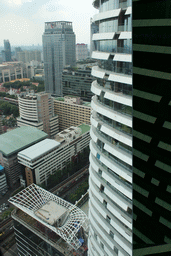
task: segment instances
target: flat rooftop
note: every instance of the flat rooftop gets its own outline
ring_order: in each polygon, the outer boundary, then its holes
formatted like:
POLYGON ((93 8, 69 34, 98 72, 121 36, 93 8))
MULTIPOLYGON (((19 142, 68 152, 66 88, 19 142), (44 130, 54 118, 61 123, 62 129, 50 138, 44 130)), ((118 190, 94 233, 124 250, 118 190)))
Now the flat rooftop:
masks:
POLYGON ((24 127, 20 127, 8 132, 0 135, 0 152, 1 152, 6 156, 13 155, 11 154, 17 153, 25 148, 46 138, 47 138, 48 135, 44 132, 36 128, 27 126, 22 126, 24 127))
POLYGON ((83 102, 82 105, 89 107, 91 107, 91 102, 83 102))
POLYGON ((18 153, 18 157, 21 157, 27 159, 29 161, 31 161, 45 154, 51 150, 60 146, 60 143, 54 140, 50 139, 44 139, 44 140, 37 143, 30 147, 23 150, 18 153))
POLYGON ((36 215, 43 220, 51 225, 54 225, 56 221, 60 219, 63 215, 67 213, 68 211, 64 206, 60 205, 56 202, 51 200, 42 206, 39 210, 35 211, 35 215, 36 215))
POLYGON ((82 132, 82 134, 86 133, 86 132, 90 131, 90 125, 86 124, 82 124, 77 127, 81 128, 82 132))
MULTIPOLYGON (((65 101, 64 97, 55 97, 54 100, 61 101, 62 101, 67 104, 72 104, 76 105, 83 106, 91 107, 91 102, 82 101, 82 104, 78 105, 80 104, 70 103, 65 102, 65 101)), ((70 96, 69 94, 69 97, 78 98, 77 96, 70 96)))

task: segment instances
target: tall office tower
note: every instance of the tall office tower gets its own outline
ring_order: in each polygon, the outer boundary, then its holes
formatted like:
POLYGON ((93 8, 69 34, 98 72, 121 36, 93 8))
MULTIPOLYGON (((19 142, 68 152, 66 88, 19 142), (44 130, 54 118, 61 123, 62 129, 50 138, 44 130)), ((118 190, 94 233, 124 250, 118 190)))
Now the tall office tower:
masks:
POLYGON ((46 92, 57 95, 58 96, 62 96, 63 92, 62 91, 62 73, 63 67, 67 65, 74 66, 76 58, 75 53, 75 35, 72 26, 72 22, 62 21, 57 21, 53 22, 45 22, 45 31, 42 37, 43 43, 44 68, 45 72, 45 86, 46 92))
POLYGON ((11 61, 11 48, 9 40, 4 40, 4 45, 5 59, 4 61, 11 61))
POLYGON ((18 61, 22 61, 24 63, 28 63, 33 60, 35 60, 41 62, 41 51, 36 50, 34 51, 18 51, 17 54, 17 59, 18 61))
POLYGON ((98 66, 92 68, 92 74, 96 79, 92 84, 91 90, 95 95, 92 99, 91 105, 92 109, 91 124, 92 124, 90 134, 92 139, 90 143, 90 162, 89 193, 90 200, 89 203, 89 218, 90 222, 89 239, 89 255, 106 255, 111 256, 118 255, 127 256, 132 255, 132 127, 132 57, 131 52, 132 48, 131 37, 132 24, 131 5, 131 1, 122 1, 112 0, 104 1, 94 0, 93 6, 99 9, 99 13, 93 17, 93 21, 99 25, 99 33, 95 33, 92 38, 95 43, 95 50, 92 54, 92 58, 98 59, 98 66))
POLYGON ((35 94, 34 92, 28 93, 29 92, 21 94, 20 94, 18 98, 19 106, 19 110, 20 116, 17 120, 17 125, 18 127, 23 126, 28 126, 35 127, 45 132, 52 138, 59 132, 58 117, 58 116, 54 114, 54 110, 53 99, 50 95, 50 94, 42 92, 40 93, 35 94))
POLYGON ((76 44, 76 60, 82 60, 87 58, 88 56, 88 51, 87 44, 81 43, 82 44, 78 44, 80 43, 76 44))
POLYGON ((140 0, 133 3, 133 56, 134 72, 133 76, 134 86, 133 106, 134 104, 133 121, 134 126, 133 139, 133 145, 134 151, 133 159, 134 167, 133 171, 134 189, 133 208, 134 216, 133 229, 134 255, 140 256, 143 255, 171 255, 171 220, 170 216, 171 208, 171 159, 170 155, 171 141, 171 79, 169 62, 171 50, 170 24, 171 20, 171 1, 151 1, 145 2, 140 0))
POLYGON ((21 47, 15 47, 15 56, 17 59, 18 61, 18 52, 22 52, 22 51, 21 47))

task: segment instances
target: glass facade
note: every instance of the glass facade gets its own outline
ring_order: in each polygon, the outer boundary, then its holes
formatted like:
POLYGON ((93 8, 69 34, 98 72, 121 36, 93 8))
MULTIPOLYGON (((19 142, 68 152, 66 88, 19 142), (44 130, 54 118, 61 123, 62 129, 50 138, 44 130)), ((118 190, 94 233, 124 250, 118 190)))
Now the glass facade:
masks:
POLYGON ((62 96, 63 92, 62 87, 62 72, 65 65, 75 66, 76 57, 75 48, 75 35, 72 28, 72 22, 58 21, 56 22, 45 22, 45 31, 42 38, 43 42, 43 55, 44 61, 45 83, 45 91, 51 93, 57 96, 62 96))
MULTIPOLYGON (((41 233, 40 236, 36 235, 35 233, 31 231, 19 222, 15 220, 14 221, 14 227, 16 243, 17 245, 18 255, 23 256, 43 256, 41 255, 48 256, 61 256, 65 255, 61 253, 54 248, 51 244, 47 242, 48 240, 49 239, 43 240, 41 237, 41 233)), ((47 232, 48 233, 48 229, 47 232)), ((48 234, 47 235, 48 238, 48 234)))

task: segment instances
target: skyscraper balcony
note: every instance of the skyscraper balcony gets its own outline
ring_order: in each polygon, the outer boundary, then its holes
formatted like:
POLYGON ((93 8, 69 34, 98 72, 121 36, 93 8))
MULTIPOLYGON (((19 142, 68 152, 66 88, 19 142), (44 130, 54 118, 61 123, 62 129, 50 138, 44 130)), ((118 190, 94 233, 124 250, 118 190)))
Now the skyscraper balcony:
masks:
POLYGON ((131 27, 131 1, 107 0, 96 1, 93 2, 94 7, 99 9, 99 13, 94 16, 92 21, 99 25, 99 33, 95 33, 92 37, 95 50, 92 53, 92 58, 97 59, 98 65, 92 68, 92 75, 96 80, 92 82, 91 91, 95 94, 92 98, 91 104, 92 110, 91 123, 90 162, 90 176, 89 181, 90 187, 89 191, 90 199, 90 206, 89 213, 90 221, 89 244, 89 256, 102 255, 107 255, 111 256, 116 255, 128 256, 132 255, 132 56, 131 27))

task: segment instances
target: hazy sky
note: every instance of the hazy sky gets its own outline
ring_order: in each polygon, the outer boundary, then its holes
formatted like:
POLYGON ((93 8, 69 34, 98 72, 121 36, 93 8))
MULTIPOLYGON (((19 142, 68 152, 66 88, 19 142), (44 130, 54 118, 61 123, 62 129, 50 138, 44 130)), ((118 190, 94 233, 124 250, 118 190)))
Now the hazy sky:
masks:
POLYGON ((0 0, 0 46, 3 46, 3 39, 9 39, 11 46, 18 45, 23 45, 42 44, 42 35, 44 31, 44 22, 49 21, 69 21, 73 22, 73 29, 76 35, 76 43, 83 43, 90 44, 90 18, 98 12, 92 5, 93 0, 0 0))

